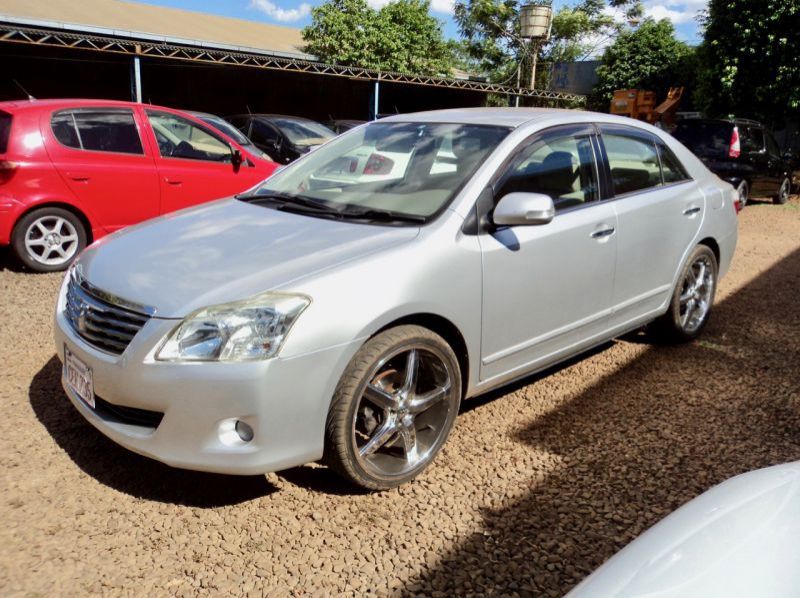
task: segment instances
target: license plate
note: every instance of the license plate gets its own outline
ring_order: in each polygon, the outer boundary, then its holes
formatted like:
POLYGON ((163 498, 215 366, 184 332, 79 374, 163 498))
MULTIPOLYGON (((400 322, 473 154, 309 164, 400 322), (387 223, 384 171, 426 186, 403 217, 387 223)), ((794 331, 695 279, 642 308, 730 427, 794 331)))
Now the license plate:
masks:
POLYGON ((65 358, 64 365, 64 376, 69 387, 87 404, 94 409, 95 403, 92 372, 91 368, 84 363, 77 357, 65 346, 64 351, 65 358))

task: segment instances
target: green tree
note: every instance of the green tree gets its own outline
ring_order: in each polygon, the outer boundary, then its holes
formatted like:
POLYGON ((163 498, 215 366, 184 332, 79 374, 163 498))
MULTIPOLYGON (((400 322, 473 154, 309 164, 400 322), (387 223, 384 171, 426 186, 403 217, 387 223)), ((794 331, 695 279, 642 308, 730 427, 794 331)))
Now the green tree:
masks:
MULTIPOLYGON (((521 63, 526 71, 531 62, 531 44, 520 36, 519 10, 526 0, 456 0, 454 17, 464 41, 467 51, 483 72, 494 82, 515 84, 517 69, 521 63)), ((538 59, 547 62, 559 60, 575 60, 588 57, 601 41, 606 41, 618 34, 623 27, 604 11, 606 5, 617 8, 629 17, 640 16, 642 11, 641 3, 637 0, 580 0, 577 4, 560 8, 554 13, 550 41, 540 49, 538 59)), ((536 84, 546 84, 547 70, 542 68, 536 84)), ((521 82, 524 86, 527 80, 523 76, 521 82)))
POLYGON ((705 36, 699 52, 699 59, 702 65, 701 78, 695 98, 696 103, 712 116, 733 115, 760 119, 776 126, 782 125, 785 118, 793 112, 796 118, 800 106, 800 0, 711 0, 705 20, 705 36))
POLYGON ((312 24, 302 30, 307 51, 323 61, 344 65, 420 74, 449 74, 452 62, 452 48, 444 41, 441 23, 429 14, 429 2, 425 0, 397 0, 386 5, 379 10, 371 9, 365 0, 330 0, 312 10, 312 24))
POLYGON ((637 29, 622 32, 604 52, 598 72, 598 82, 594 88, 590 104, 594 109, 607 110, 614 91, 620 89, 638 88, 655 91, 660 99, 665 97, 669 87, 688 86, 692 77, 694 52, 687 44, 676 39, 673 24, 667 20, 656 21, 646 18, 637 29))

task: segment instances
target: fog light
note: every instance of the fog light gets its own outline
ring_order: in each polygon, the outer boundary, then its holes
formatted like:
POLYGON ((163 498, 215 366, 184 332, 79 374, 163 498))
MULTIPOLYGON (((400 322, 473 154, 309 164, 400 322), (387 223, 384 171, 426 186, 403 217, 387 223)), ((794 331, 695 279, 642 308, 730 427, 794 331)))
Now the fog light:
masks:
POLYGON ((243 421, 237 420, 235 424, 235 430, 239 437, 243 442, 248 442, 252 440, 254 436, 254 433, 252 427, 243 421))

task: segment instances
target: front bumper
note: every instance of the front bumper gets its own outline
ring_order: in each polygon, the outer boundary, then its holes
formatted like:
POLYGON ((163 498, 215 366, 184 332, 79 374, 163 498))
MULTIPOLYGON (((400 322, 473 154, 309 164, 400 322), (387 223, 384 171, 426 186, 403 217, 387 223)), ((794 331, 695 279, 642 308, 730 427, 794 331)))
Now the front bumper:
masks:
POLYGON ((62 287, 55 316, 55 342, 57 353, 63 364, 65 346, 92 369, 95 396, 112 405, 164 413, 156 427, 115 417, 103 408, 92 409, 62 380, 67 396, 84 418, 109 438, 128 449, 175 467, 219 473, 248 475, 280 470, 319 459, 323 452, 325 422, 330 402, 342 372, 360 345, 361 340, 288 359, 275 358, 263 361, 239 363, 172 363, 155 361, 153 354, 160 341, 177 324, 176 320, 151 319, 139 332, 122 355, 110 355, 91 347, 73 331, 63 314, 65 292, 62 287), (243 420, 254 429, 253 441, 243 442, 231 432, 232 421, 243 420))

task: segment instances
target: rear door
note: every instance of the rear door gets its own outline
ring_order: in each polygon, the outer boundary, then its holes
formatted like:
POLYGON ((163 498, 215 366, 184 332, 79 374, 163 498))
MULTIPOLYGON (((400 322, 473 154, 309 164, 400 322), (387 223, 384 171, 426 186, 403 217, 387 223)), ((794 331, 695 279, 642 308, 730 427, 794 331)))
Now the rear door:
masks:
POLYGON ((148 131, 157 153, 156 161, 161 189, 161 213, 167 213, 197 204, 239 193, 253 186, 265 177, 262 171, 254 167, 247 160, 236 168, 231 160, 233 147, 212 129, 176 114, 147 108, 144 112, 149 126, 148 131))
POLYGON ((41 128, 48 154, 54 165, 69 187, 92 214, 100 226, 109 232, 157 216, 159 212, 160 191, 154 159, 145 149, 142 139, 142 124, 132 108, 83 107, 74 109, 60 110, 42 117, 41 128))
POLYGON ((602 125, 600 129, 605 151, 607 169, 614 191, 614 204, 618 221, 618 247, 611 324, 615 331, 644 322, 658 312, 671 295, 674 276, 697 235, 706 209, 705 195, 669 149, 653 135, 639 129, 615 125, 602 125))

